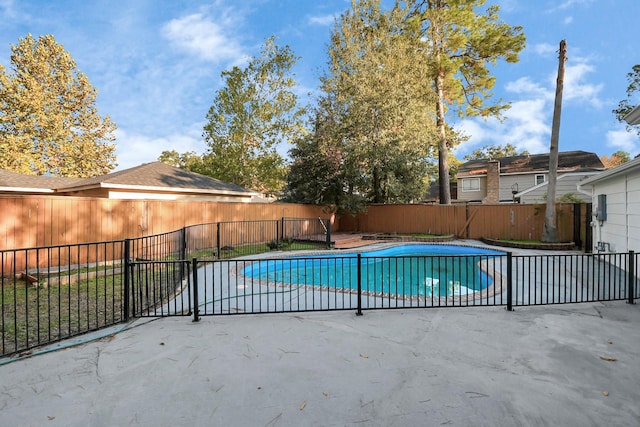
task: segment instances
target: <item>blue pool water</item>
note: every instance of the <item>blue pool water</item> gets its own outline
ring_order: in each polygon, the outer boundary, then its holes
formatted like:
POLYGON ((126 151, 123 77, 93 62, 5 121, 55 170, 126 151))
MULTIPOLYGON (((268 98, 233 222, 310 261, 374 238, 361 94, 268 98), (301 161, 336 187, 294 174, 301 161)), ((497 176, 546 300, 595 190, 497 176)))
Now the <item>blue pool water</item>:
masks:
MULTIPOLYGON (((506 253, 502 252, 472 247, 449 245, 406 244, 388 248, 360 253, 362 291, 371 293, 429 297, 465 295, 484 289, 492 284, 492 279, 477 266, 480 261, 488 262, 506 253)), ((358 264, 357 253, 332 254, 294 257, 272 260, 258 261, 244 267, 241 271, 243 275, 261 281, 295 285, 318 286, 339 290, 357 290, 358 264)))

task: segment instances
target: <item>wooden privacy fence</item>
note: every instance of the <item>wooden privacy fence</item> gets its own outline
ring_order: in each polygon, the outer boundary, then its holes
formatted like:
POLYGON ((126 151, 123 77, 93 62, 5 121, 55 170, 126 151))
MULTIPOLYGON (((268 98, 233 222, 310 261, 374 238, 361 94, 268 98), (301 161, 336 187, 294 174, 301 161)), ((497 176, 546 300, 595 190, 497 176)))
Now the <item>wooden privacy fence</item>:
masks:
MULTIPOLYGON (((439 235, 454 235, 460 238, 476 239, 485 238, 517 240, 539 240, 542 234, 546 210, 546 205, 534 204, 486 205, 413 205, 370 205, 365 213, 354 215, 341 215, 340 220, 340 231, 346 232, 383 233, 421 233, 439 235)), ((590 220, 586 215, 586 205, 556 204, 556 215, 559 241, 567 242, 584 241, 586 228, 590 220), (577 224, 574 214, 579 214, 577 224)))
MULTIPOLYGON (((277 220, 284 218, 332 218, 332 231, 376 233, 424 233, 440 235, 454 235, 460 238, 479 239, 483 237, 516 240, 538 240, 542 234, 546 205, 540 205, 380 205, 370 205, 367 212, 355 216, 342 215, 339 219, 325 208, 311 205, 215 202, 199 201, 121 200, 89 198, 45 196, 0 197, 0 250, 113 241, 169 233, 192 225, 242 221, 277 220)), ((587 234, 590 220, 589 205, 557 204, 557 232, 561 241, 581 243, 588 249, 587 234)), ((226 233, 233 241, 223 242, 221 246, 242 243, 244 236, 240 233, 226 233)), ((93 254, 90 258, 108 259, 112 256, 92 247, 83 251, 93 254)), ((265 241, 274 239, 275 229, 260 230, 265 241)), ((51 253, 34 252, 31 256, 43 262, 51 253)), ((56 254, 55 257, 84 258, 82 254, 56 254)))
POLYGON ((333 228, 337 228, 337 219, 323 207, 308 205, 272 203, 244 203, 197 201, 117 200, 90 198, 43 196, 17 196, 13 197, 0 197, 0 250, 110 241, 161 234, 181 229, 186 226, 219 222, 229 222, 259 220, 275 220, 283 218, 332 218, 333 228))

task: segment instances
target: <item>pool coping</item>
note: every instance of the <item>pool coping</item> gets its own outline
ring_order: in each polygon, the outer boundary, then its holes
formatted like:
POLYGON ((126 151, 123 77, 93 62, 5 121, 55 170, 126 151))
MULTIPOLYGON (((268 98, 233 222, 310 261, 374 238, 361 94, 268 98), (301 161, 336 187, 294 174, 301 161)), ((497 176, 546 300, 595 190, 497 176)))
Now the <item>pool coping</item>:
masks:
MULTIPOLYGON (((363 296, 401 301, 426 302, 430 302, 433 307, 458 303, 462 306, 462 302, 488 300, 502 294, 506 281, 506 276, 495 270, 490 272, 487 265, 488 259, 478 261, 477 267, 492 280, 492 284, 484 289, 462 295, 440 296, 436 297, 432 296, 409 295, 380 292, 361 291, 363 296)), ((427 242, 405 241, 377 243, 362 247, 340 250, 340 252, 346 254, 363 252, 362 248, 369 248, 367 251, 385 249, 391 247, 410 244, 428 244, 446 246, 455 246, 470 247, 486 250, 490 248, 469 244, 451 244, 451 242, 427 242)), ((292 289, 299 288, 315 291, 357 295, 359 290, 350 288, 340 288, 323 285, 296 284, 279 281, 272 282, 276 287, 292 289)), ((250 259, 239 258, 235 261, 247 261, 241 266, 230 268, 231 275, 244 278, 245 282, 253 285, 264 286, 259 279, 244 275, 239 270, 260 261, 291 259, 292 255, 280 254, 274 257, 250 259)), ((325 255, 326 251, 311 250, 299 257, 325 255)), ((503 259, 507 255, 505 250, 503 255, 493 255, 503 259)), ((474 254, 461 254, 465 256, 474 254)), ((505 267, 501 266, 500 271, 505 267)))

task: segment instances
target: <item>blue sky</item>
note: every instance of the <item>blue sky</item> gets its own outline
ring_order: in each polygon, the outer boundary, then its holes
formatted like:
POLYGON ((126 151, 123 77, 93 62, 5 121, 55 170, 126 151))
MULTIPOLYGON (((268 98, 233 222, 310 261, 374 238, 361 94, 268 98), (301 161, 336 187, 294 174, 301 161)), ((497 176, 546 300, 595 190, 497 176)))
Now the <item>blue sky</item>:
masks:
MULTIPOLYGON (((75 59, 78 67, 99 91, 98 106, 101 115, 109 114, 117 124, 117 170, 156 160, 163 150, 205 152, 202 134, 206 114, 221 83, 220 71, 245 63, 248 57, 257 55, 266 37, 275 35, 279 44, 289 45, 300 59, 295 70, 299 94, 305 99, 317 89, 326 61, 326 49, 334 19, 351 5, 349 0, 185 0, 132 0, 115 2, 104 0, 0 0, 0 63, 9 66, 10 46, 29 33, 34 35, 53 34, 75 59)), ((533 153, 548 152, 558 60, 557 50, 561 39, 567 39, 567 56, 561 128, 559 147, 561 151, 584 150, 607 156, 618 150, 640 154, 640 139, 617 122, 611 112, 624 97, 627 84, 626 74, 640 61, 640 2, 636 0, 489 0, 487 4, 499 4, 501 19, 512 25, 523 25, 528 43, 517 64, 498 63, 492 70, 497 79, 494 96, 513 103, 504 121, 474 119, 453 121, 454 126, 465 131, 470 139, 455 151, 459 158, 484 145, 509 143, 533 153)))

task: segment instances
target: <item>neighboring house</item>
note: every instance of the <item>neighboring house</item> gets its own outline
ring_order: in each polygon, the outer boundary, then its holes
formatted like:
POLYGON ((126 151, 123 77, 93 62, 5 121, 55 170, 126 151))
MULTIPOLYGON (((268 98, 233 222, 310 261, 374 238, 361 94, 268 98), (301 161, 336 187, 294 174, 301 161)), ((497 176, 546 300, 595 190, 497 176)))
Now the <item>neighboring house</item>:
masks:
POLYGON ((630 125, 639 125, 640 123, 640 105, 639 105, 634 108, 626 115, 622 118, 630 125))
POLYGON ((72 185, 82 180, 82 178, 67 178, 29 175, 22 174, 0 169, 0 195, 32 195, 36 194, 53 195, 56 193, 55 188, 63 187, 66 185, 72 185))
POLYGON ((188 171, 159 162, 152 162, 117 172, 90 178, 60 178, 17 174, 9 171, 0 170, 0 194, 8 195, 27 194, 40 194, 118 199, 145 199, 178 200, 190 199, 220 201, 251 202, 258 194, 237 185, 224 182, 213 178, 188 171))
MULTIPOLYGON (((472 160, 460 165, 457 176, 458 186, 458 200, 491 204, 502 203, 544 203, 546 199, 549 171, 549 154, 540 154, 536 155, 524 155, 507 157, 491 160, 486 159, 472 160)), ((556 194, 557 198, 570 193, 587 202, 592 201, 587 196, 578 192, 577 185, 581 181, 604 170, 604 166, 596 154, 582 151, 560 152, 558 158, 558 169, 556 194)))
POLYGON ((593 201, 593 218, 592 222, 593 232, 594 251, 617 252, 640 251, 640 156, 615 168, 607 170, 587 179, 580 183, 579 190, 588 193, 593 201))

